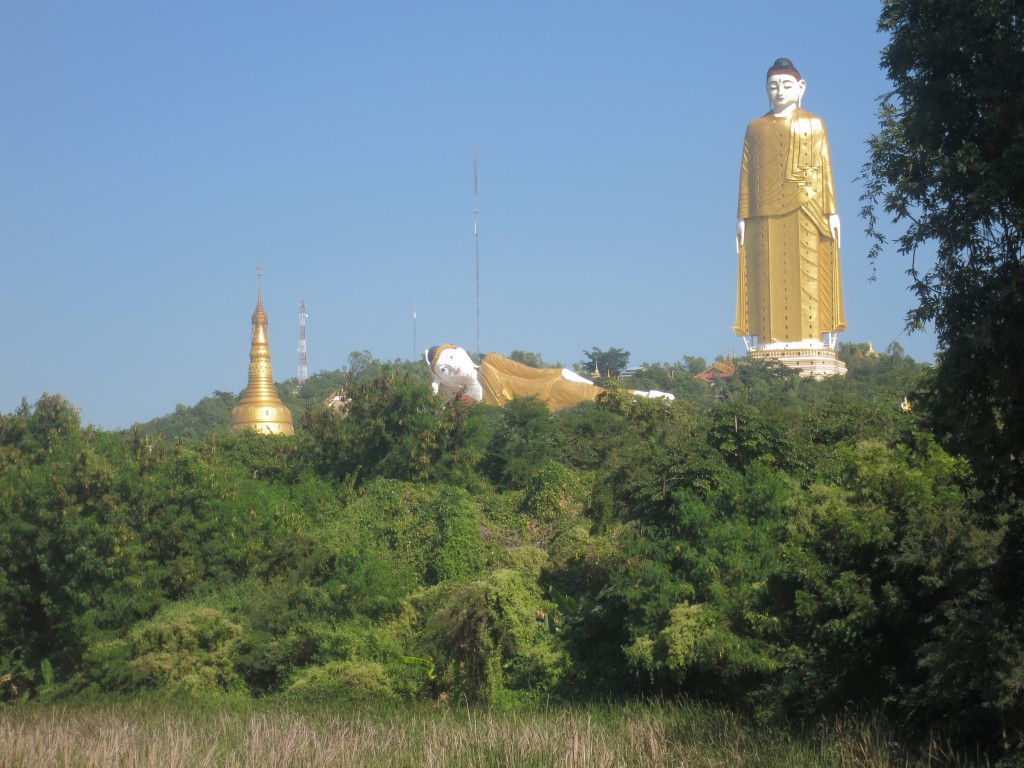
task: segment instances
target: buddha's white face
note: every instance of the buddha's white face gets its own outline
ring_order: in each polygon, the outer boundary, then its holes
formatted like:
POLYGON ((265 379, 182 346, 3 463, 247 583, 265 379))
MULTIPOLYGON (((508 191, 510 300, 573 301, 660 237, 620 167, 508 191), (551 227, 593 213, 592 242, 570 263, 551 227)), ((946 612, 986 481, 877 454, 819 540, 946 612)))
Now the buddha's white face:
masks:
POLYGON ((476 381, 476 368, 468 354, 463 348, 444 349, 439 355, 438 359, 433 368, 433 372, 441 382, 451 385, 465 385, 476 381))
POLYGON ((789 74, 773 74, 767 78, 766 89, 772 111, 776 114, 783 113, 798 105, 806 87, 806 81, 798 80, 789 74))

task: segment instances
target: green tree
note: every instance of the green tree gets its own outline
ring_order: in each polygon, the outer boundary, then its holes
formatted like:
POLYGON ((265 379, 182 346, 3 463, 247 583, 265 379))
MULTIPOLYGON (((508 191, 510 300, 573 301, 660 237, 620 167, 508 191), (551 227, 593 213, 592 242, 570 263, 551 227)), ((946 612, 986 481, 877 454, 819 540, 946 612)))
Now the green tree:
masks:
POLYGON ((351 379, 346 389, 352 401, 345 415, 329 408, 309 406, 302 418, 301 455, 315 471, 339 481, 377 477, 448 482, 465 485, 477 482, 476 467, 483 457, 488 439, 488 423, 475 404, 446 400, 435 396, 426 382, 397 367, 385 367, 371 379, 351 379))
MULTIPOLYGON (((1024 26, 1018 4, 1004 0, 885 0, 878 28, 890 37, 882 53, 882 65, 892 85, 879 110, 880 129, 869 141, 864 214, 878 254, 886 242, 878 222, 879 208, 903 229, 896 239, 897 251, 913 257, 923 248, 935 247, 935 264, 924 270, 913 260, 909 271, 918 302, 907 318, 911 326, 933 321, 939 349, 937 366, 922 399, 929 422, 946 447, 969 458, 977 481, 986 494, 977 512, 995 528, 1005 531, 999 555, 984 577, 990 620, 965 632, 946 634, 947 641, 989 656, 974 659, 974 675, 986 682, 975 689, 993 718, 993 730, 1024 721, 1024 607, 1019 597, 1024 589, 1024 400, 1021 396, 1020 360, 1024 357, 1024 187, 1024 100, 1024 26)), ((1019 727, 1003 740, 1018 740, 1024 752, 1024 731, 1019 727)), ((943 658, 937 646, 931 658, 943 658)))
POLYGON ((482 546, 478 511, 469 494, 464 490, 445 485, 421 483, 406 483, 385 479, 376 479, 364 485, 361 496, 346 508, 345 514, 360 531, 364 532, 394 569, 411 568, 424 583, 435 583, 448 579, 459 579, 474 575, 482 565, 482 546))
POLYGON ((599 371, 601 376, 608 378, 614 378, 628 368, 630 353, 626 350, 612 347, 603 351, 594 346, 589 352, 584 351, 585 360, 582 365, 587 372, 599 371))
POLYGON ((140 536, 138 494, 161 449, 141 439, 129 441, 117 435, 81 428, 76 410, 60 397, 43 396, 31 410, 25 403, 15 415, 0 417, 0 584, 0 656, 20 646, 34 667, 43 659, 50 659, 59 678, 66 679, 79 669, 83 651, 95 637, 120 630, 156 608, 165 599, 167 564, 152 561, 148 543, 140 536))
POLYGON ((909 271, 918 303, 908 316, 911 327, 934 321, 940 358, 931 393, 933 424, 951 448, 970 457, 981 482, 1020 495, 1024 492, 1024 401, 1020 396, 1020 362, 1024 346, 1024 222, 1024 101, 1024 31, 1018 7, 1004 0, 886 0, 878 28, 891 36, 882 53, 882 65, 894 88, 883 98, 879 112, 880 129, 869 141, 864 215, 877 243, 872 255, 877 255, 886 241, 877 219, 880 207, 903 231, 895 240, 899 252, 914 257, 923 247, 936 247, 935 265, 923 270, 913 260, 909 271))
POLYGON ((437 587, 420 594, 416 600, 420 612, 424 615, 422 639, 424 651, 434 658, 443 671, 439 684, 473 700, 492 702, 527 700, 550 691, 556 686, 565 666, 565 659, 560 640, 554 636, 546 619, 553 606, 542 598, 536 582, 527 575, 510 569, 497 569, 478 579, 437 587))
POLYGON ((623 539, 619 556, 612 562, 609 584, 602 592, 602 600, 617 599, 626 609, 623 616, 631 641, 623 648, 629 667, 648 678, 659 692, 686 694, 732 702, 741 701, 769 680, 780 664, 776 618, 768 614, 768 578, 780 568, 778 543, 785 520, 788 500, 797 488, 786 476, 755 463, 743 474, 725 475, 721 487, 702 498, 688 490, 677 491, 662 514, 637 520, 623 539))
POLYGON ((940 618, 940 605, 954 595, 957 582, 992 554, 993 539, 972 525, 962 488, 964 461, 950 457, 926 435, 919 432, 911 445, 888 446, 879 440, 864 440, 836 451, 843 468, 839 484, 814 483, 791 501, 782 552, 785 565, 774 577, 771 588, 789 645, 788 669, 781 688, 786 701, 804 714, 839 709, 851 703, 877 705, 887 701, 911 710, 922 705, 920 696, 909 702, 908 693, 923 681, 918 656, 940 618))
POLYGON ((336 515, 280 542, 271 557, 275 564, 262 578, 243 580, 236 586, 247 631, 234 650, 234 663, 249 686, 260 693, 278 690, 296 671, 308 665, 372 655, 373 651, 365 647, 366 624, 385 621, 398 607, 400 599, 412 585, 412 575, 404 563, 387 562, 380 555, 371 536, 336 515))
POLYGON ((695 376, 705 371, 707 367, 707 363, 704 357, 684 355, 683 358, 683 365, 687 373, 695 376))
POLYGON ((501 408, 490 408, 489 412, 493 422, 493 431, 484 466, 493 481, 509 488, 521 487, 527 478, 548 460, 553 450, 555 427, 551 414, 546 405, 535 398, 516 398, 501 408))

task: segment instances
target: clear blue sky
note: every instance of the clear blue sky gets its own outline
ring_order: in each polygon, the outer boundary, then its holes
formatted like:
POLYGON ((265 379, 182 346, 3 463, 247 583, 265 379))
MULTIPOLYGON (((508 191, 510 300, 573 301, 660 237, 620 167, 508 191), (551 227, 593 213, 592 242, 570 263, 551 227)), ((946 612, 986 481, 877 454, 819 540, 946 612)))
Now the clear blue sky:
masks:
POLYGON ((803 107, 822 116, 829 130, 843 227, 843 268, 849 329, 840 339, 886 346, 896 338, 917 360, 931 360, 935 341, 929 333, 902 334, 910 303, 905 259, 889 251, 871 277, 856 181, 886 81, 879 69, 878 6, 871 2, 515 2, 46 2, 0 1, 0 251, 4 287, 0 309, 0 412, 47 392, 62 394, 80 408, 83 422, 115 429, 162 415, 217 391, 245 388, 257 259, 261 262, 275 379, 296 376, 299 299, 307 300, 309 372, 341 368, 354 349, 388 360, 414 357, 413 306, 417 349, 448 341, 476 349, 473 147, 478 144, 481 275, 480 351, 529 350, 571 366, 591 347, 628 349, 634 364, 743 353, 743 342, 732 334, 736 262, 733 243, 739 161, 745 124, 767 110, 763 74, 777 56, 791 57, 809 83, 803 107))

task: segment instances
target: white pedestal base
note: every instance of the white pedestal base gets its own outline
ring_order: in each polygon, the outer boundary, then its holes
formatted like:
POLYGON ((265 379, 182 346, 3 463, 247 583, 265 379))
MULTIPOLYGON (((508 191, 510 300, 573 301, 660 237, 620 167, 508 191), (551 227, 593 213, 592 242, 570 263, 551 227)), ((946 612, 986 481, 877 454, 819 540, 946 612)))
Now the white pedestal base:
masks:
POLYGON ((836 351, 817 340, 803 340, 795 342, 771 343, 748 347, 748 356, 754 359, 773 360, 798 371, 799 375, 819 379, 831 376, 846 376, 847 370, 845 363, 838 359, 836 351))

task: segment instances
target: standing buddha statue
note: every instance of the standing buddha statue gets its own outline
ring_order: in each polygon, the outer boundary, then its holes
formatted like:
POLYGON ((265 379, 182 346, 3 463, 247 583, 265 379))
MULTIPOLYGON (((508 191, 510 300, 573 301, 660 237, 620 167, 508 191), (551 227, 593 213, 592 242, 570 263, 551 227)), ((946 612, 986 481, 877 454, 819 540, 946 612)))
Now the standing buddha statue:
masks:
POLYGON ((827 136, 822 119, 800 108, 806 85, 790 59, 779 58, 766 73, 766 89, 770 105, 769 112, 748 124, 743 146, 736 234, 739 271, 735 334, 757 338, 757 348, 795 342, 820 346, 823 334, 845 330, 839 259, 840 229, 827 136))

